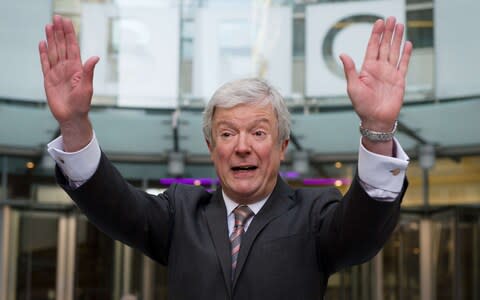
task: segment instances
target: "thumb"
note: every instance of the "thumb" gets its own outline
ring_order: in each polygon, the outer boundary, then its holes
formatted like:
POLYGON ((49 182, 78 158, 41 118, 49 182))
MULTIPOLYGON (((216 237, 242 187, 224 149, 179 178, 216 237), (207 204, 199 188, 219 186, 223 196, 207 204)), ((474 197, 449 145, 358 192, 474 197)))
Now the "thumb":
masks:
POLYGON ((100 58, 97 56, 93 56, 95 57, 90 57, 85 63, 83 67, 83 71, 84 75, 85 83, 90 83, 90 85, 93 81, 94 69, 100 58))
POLYGON ((340 58, 343 64, 345 76, 347 81, 347 83, 351 83, 357 79, 357 74, 354 61, 353 61, 351 57, 345 54, 340 54, 340 58))

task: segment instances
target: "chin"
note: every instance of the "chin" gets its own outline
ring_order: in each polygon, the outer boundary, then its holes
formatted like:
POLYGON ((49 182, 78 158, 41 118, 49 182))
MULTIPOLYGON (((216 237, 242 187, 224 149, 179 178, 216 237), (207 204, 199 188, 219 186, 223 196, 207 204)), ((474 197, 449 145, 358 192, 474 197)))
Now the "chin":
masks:
POLYGON ((234 194, 238 195, 238 197, 245 198, 249 198, 253 196, 256 191, 254 188, 253 190, 251 186, 250 186, 246 188, 239 188, 232 190, 234 194))

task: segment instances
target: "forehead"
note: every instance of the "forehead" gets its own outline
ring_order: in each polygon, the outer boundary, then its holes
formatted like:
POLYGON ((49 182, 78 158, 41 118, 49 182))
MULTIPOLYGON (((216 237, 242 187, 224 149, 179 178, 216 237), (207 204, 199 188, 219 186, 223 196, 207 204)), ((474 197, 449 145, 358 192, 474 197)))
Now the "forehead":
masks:
POLYGON ((270 103, 266 104, 252 103, 254 104, 240 104, 229 108, 217 107, 215 109, 213 117, 213 121, 214 125, 225 122, 232 122, 249 123, 253 122, 264 121, 270 123, 275 123, 277 118, 272 105, 270 103))

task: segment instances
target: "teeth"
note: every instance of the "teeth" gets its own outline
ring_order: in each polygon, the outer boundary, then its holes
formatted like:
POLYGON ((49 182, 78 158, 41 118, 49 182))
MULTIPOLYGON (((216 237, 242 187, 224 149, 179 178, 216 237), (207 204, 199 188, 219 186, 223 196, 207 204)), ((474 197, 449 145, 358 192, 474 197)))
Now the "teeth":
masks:
POLYGON ((236 171, 237 170, 252 170, 256 168, 255 166, 243 166, 239 167, 233 167, 232 169, 236 171))

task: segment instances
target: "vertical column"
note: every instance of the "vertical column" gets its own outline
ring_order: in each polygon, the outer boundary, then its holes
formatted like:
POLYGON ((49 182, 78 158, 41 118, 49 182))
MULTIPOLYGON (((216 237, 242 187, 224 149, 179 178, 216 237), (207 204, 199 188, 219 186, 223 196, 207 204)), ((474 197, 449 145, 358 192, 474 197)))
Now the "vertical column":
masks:
POLYGON ((373 260, 373 270, 374 270, 372 278, 373 278, 372 287, 372 295, 374 300, 380 300, 384 299, 383 290, 383 285, 384 285, 383 281, 384 277, 383 272, 383 250, 381 250, 375 257, 373 260))
POLYGON ((350 281, 349 279, 351 295, 350 296, 351 300, 359 300, 360 290, 360 281, 361 279, 360 266, 352 266, 349 271, 350 275, 350 281))
POLYGON ((473 299, 480 299, 480 285, 478 284, 480 281, 480 237, 480 216, 478 216, 479 219, 477 224, 473 223, 473 249, 472 253, 473 267, 472 284, 473 292, 472 290, 473 299))
MULTIPOLYGON (((9 215, 9 207, 0 205, 0 299, 6 299, 6 291, 8 270, 7 265, 8 251, 8 244, 10 239, 8 235, 9 215)), ((1 175, 0 198, 0 202, 7 200, 7 172, 8 164, 7 157, 3 156, 2 159, 2 171, 1 175)))
POLYGON ((123 245, 123 281, 122 296, 131 294, 132 270, 132 261, 133 249, 126 245, 123 245))
POLYGON ((8 285, 8 276, 9 272, 8 263, 10 244, 11 239, 10 236, 10 222, 11 210, 9 206, 0 207, 0 299, 7 299, 8 285))
POLYGON ((143 263, 142 290, 143 300, 153 300, 153 289, 154 271, 155 265, 153 261, 148 257, 147 256, 143 256, 143 263))
POLYGON ((122 249, 123 247, 121 243, 115 240, 114 245, 114 256, 113 277, 113 299, 120 299, 121 297, 121 292, 122 292, 121 288, 122 282, 121 284, 122 276, 121 278, 122 270, 122 249))
POLYGON ((461 229, 459 225, 460 219, 460 215, 458 209, 455 211, 455 215, 453 225, 452 232, 454 232, 454 244, 453 255, 454 259, 453 280, 453 299, 464 299, 463 292, 463 284, 462 286, 463 278, 462 263, 465 259, 462 255, 463 251, 462 242, 464 238, 461 229))
POLYGON ((398 299, 400 300, 404 300, 405 298, 404 294, 405 282, 409 282, 406 280, 404 264, 405 265, 404 261, 405 259, 405 232, 402 228, 400 231, 399 238, 399 245, 397 255, 398 253, 397 268, 398 271, 397 276, 397 291, 398 299))
POLYGON ((432 221, 426 218, 422 218, 420 222, 420 290, 421 300, 433 300, 433 283, 432 279, 434 275, 432 271, 432 230, 432 221))
POLYGON ((374 262, 370 262, 370 263, 361 265, 362 273, 361 286, 362 293, 360 299, 365 300, 373 299, 372 298, 375 293, 373 292, 377 283, 374 276, 376 276, 371 271, 372 267, 373 269, 374 262))
POLYGON ((12 300, 17 299, 16 295, 17 277, 17 269, 19 249, 19 243, 20 221, 20 214, 14 210, 10 210, 9 217, 9 224, 8 229, 9 241, 7 251, 8 254, 6 264, 8 264, 7 268, 8 272, 6 280, 7 284, 6 289, 8 292, 6 293, 7 297, 2 299, 12 300))
POLYGON ((67 239, 67 216, 61 216, 58 221, 58 231, 57 254, 57 258, 56 281, 56 299, 66 299, 67 295, 65 287, 67 279, 66 275, 67 265, 66 259, 67 257, 66 253, 67 253, 66 241, 67 239))
MULTIPOLYGON (((0 299, 7 299, 7 280, 8 270, 7 266, 8 262, 8 244, 10 240, 8 235, 9 229, 9 223, 10 209, 8 206, 4 206, 0 205, 0 299)), ((2 168, 0 192, 0 201, 4 201, 7 200, 7 187, 8 165, 8 161, 6 156, 2 156, 2 168)))
POLYGON ((75 262, 76 248, 77 220, 74 214, 67 217, 67 230, 66 245, 67 249, 66 256, 67 254, 66 261, 66 267, 65 272, 66 270, 65 278, 66 276, 65 289, 65 300, 74 300, 74 282, 75 262))

